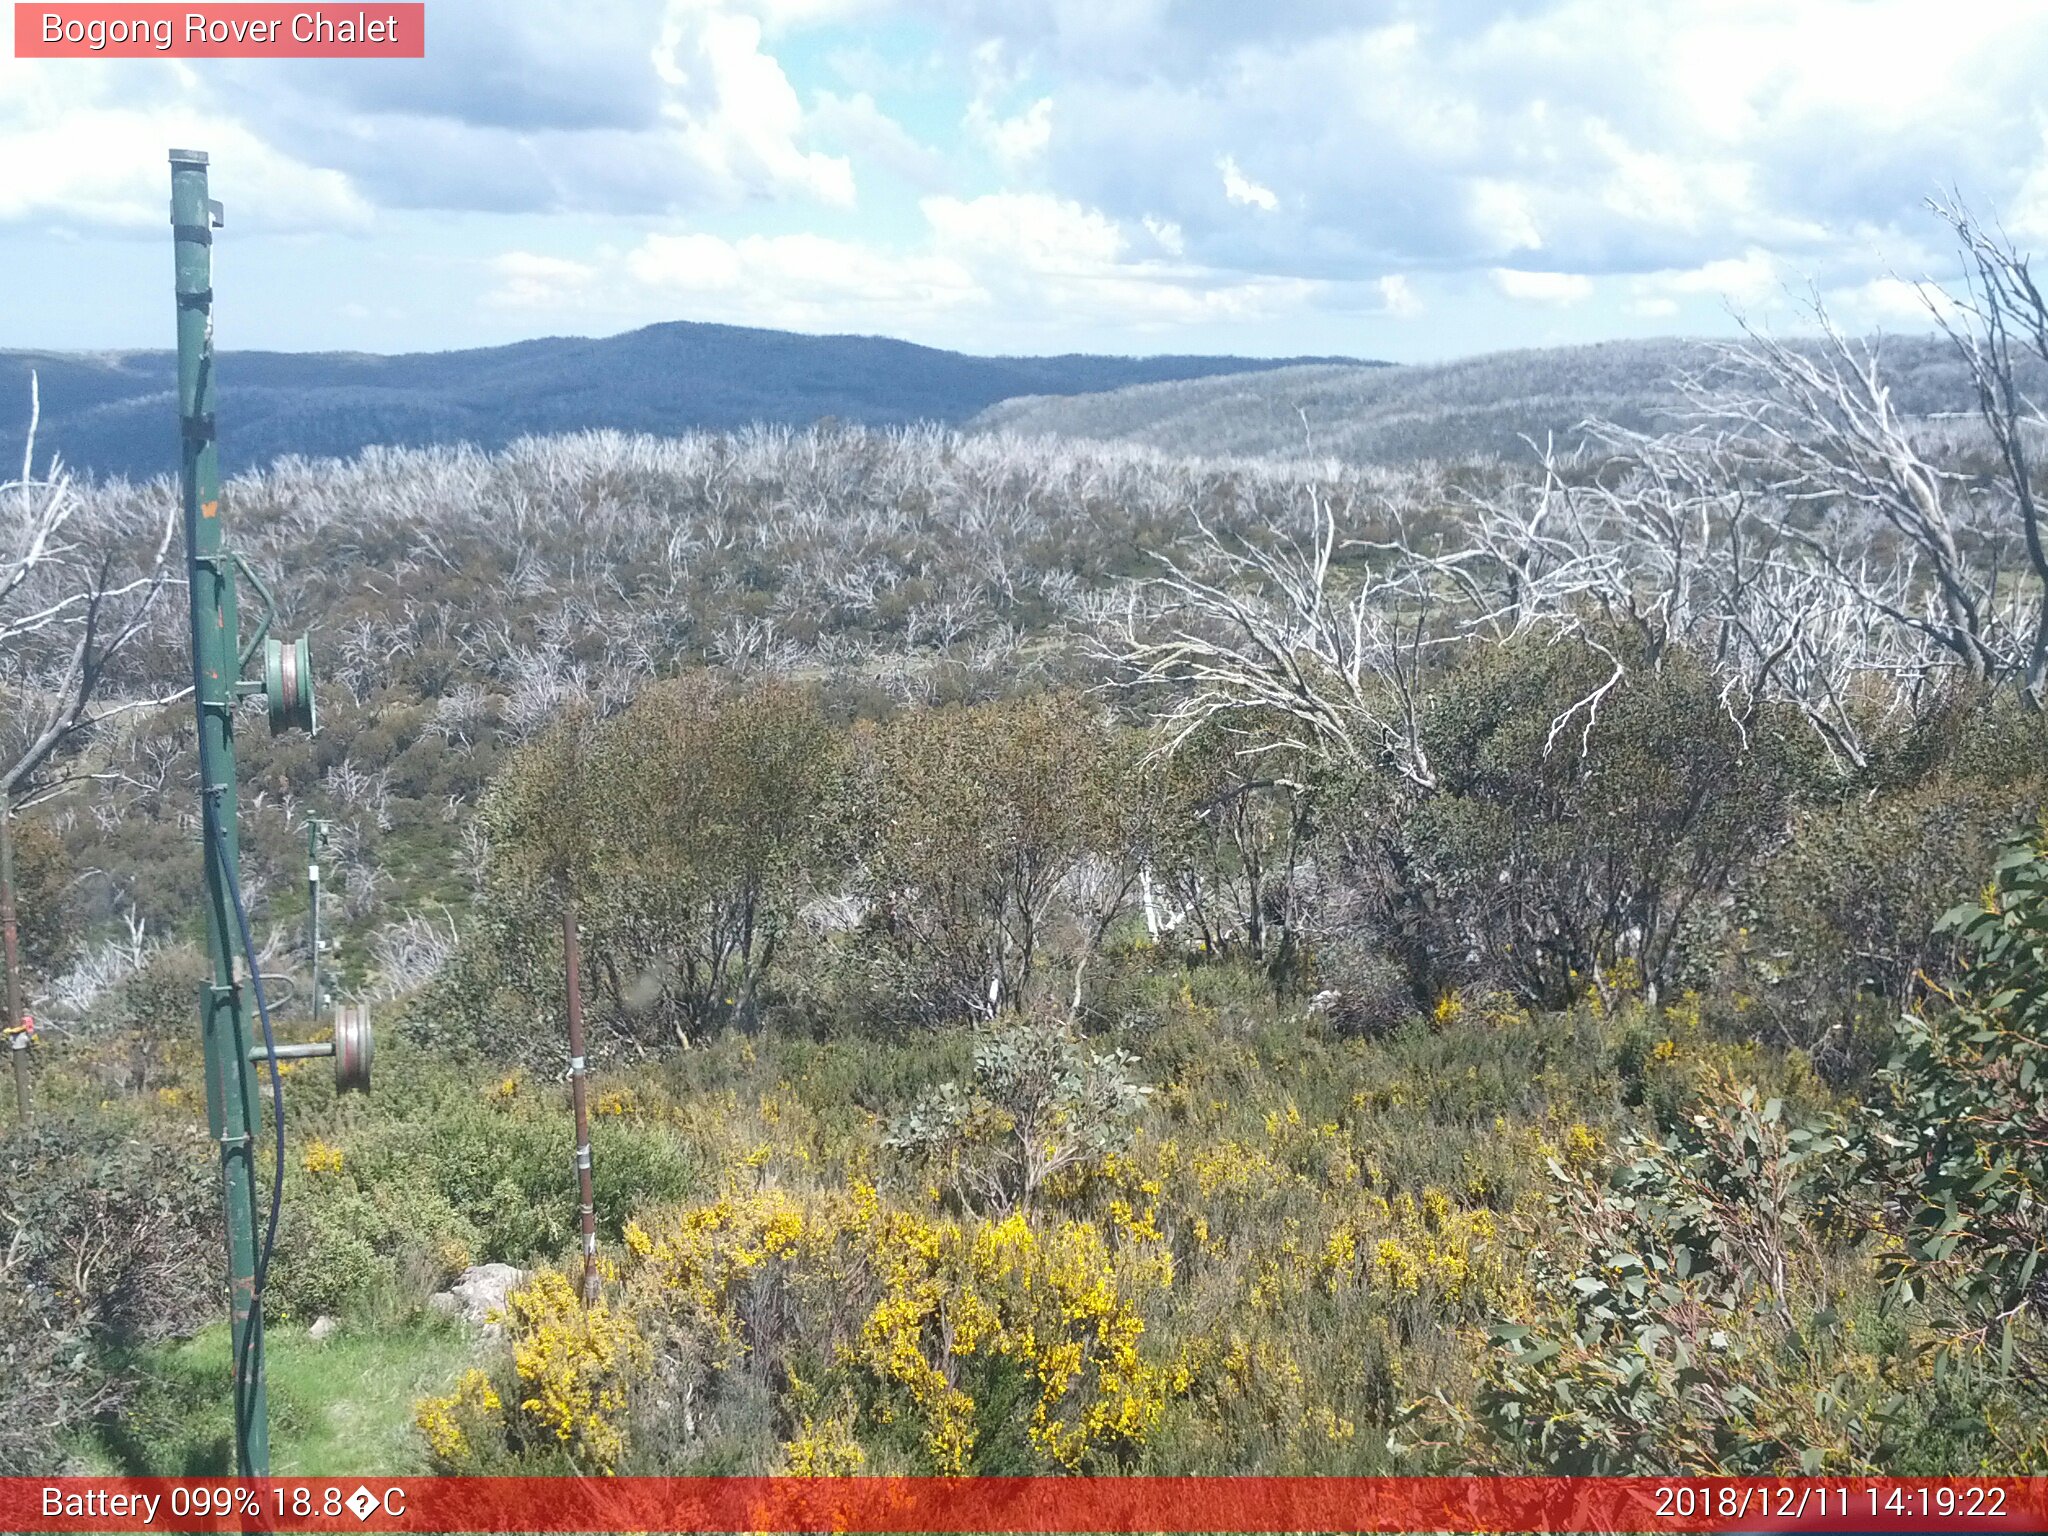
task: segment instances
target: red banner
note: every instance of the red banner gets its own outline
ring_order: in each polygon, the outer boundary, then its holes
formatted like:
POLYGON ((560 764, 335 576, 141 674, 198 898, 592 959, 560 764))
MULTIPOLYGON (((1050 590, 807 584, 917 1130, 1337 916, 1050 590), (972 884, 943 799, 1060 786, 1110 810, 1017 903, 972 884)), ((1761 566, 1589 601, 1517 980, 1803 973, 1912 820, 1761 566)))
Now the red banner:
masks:
POLYGON ((425 4, 362 0, 341 4, 218 3, 214 0, 188 6, 154 3, 28 3, 18 0, 14 7, 14 51, 17 58, 338 58, 423 58, 425 53, 425 4))
POLYGON ((1410 1478, 770 1478, 359 1478, 254 1480, 104 1479, 0 1479, 0 1528, 18 1532, 728 1532, 1387 1532, 2048 1532, 2048 1479, 1410 1478))

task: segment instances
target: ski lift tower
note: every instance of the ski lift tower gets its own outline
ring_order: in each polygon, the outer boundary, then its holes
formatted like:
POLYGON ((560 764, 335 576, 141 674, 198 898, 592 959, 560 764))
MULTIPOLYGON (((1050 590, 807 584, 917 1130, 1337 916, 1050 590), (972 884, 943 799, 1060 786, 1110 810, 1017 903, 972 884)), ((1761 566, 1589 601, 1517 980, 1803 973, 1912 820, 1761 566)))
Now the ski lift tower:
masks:
POLYGON ((270 637, 277 607, 266 585, 224 535, 216 428, 211 259, 214 230, 223 225, 223 208, 208 197, 208 156, 201 151, 170 152, 176 290, 182 510, 189 591, 195 707, 198 725, 206 927, 211 976, 200 996, 209 1126, 220 1159, 226 1220, 237 1473, 267 1477, 269 1468, 262 1332, 262 1292, 276 1232, 284 1167, 283 1105, 279 1061, 332 1055, 339 1088, 367 1090, 371 1050, 368 1016, 359 1008, 340 1011, 332 1041, 279 1046, 274 1035, 240 887, 234 713, 244 697, 264 695, 272 733, 316 729, 309 643, 270 637), (255 1166, 262 1119, 257 1068, 267 1068, 273 1107, 274 1164, 267 1216, 259 1226, 255 1166), (242 640, 236 576, 240 575, 265 605, 250 637, 242 640), (259 649, 264 659, 260 677, 244 677, 259 649))

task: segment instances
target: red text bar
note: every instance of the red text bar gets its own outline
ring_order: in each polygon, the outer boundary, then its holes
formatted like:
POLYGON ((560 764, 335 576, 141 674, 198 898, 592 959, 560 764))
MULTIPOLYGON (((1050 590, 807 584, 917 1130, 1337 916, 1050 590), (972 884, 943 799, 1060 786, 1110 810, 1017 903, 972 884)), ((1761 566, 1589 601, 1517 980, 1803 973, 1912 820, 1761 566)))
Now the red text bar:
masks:
POLYGON ((18 58, 424 58, 425 49, 425 4, 372 1, 348 4, 210 3, 195 4, 33 3, 18 0, 14 7, 14 52, 18 58))
POLYGON ((0 1479, 0 1527, 10 1531, 539 1532, 818 1533, 1343 1532, 2035 1532, 2048 1531, 2048 1479, 1671 1478, 908 1478, 359 1478, 244 1480, 104 1479, 0 1479))

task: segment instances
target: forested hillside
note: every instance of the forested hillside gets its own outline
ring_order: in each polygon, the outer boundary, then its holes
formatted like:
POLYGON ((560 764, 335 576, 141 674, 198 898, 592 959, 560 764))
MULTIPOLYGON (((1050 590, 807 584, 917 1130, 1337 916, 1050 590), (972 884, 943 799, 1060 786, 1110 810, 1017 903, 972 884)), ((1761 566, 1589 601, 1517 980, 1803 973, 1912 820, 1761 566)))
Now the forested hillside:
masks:
MULTIPOLYGON (((321 734, 268 736, 253 708, 240 725, 243 869, 264 970, 288 1034, 304 1036, 306 820, 328 818, 329 976, 377 1013, 379 1081, 368 1100, 338 1098, 318 1067, 289 1075, 284 1217, 267 1299, 279 1369, 276 1471, 736 1472, 2039 1471, 2048 1468, 2042 1125, 2048 1124, 2048 635, 2027 407, 1929 422, 1912 387, 1840 342, 1750 348, 1692 387, 1684 431, 1592 425, 1572 451, 1402 465, 1212 456, 928 427, 530 438, 501 449, 387 449, 238 476, 221 498, 235 544, 276 589, 283 633, 314 629, 321 734), (584 1305, 564 1028, 573 922, 590 1034, 596 1301, 584 1305), (487 1330, 449 1315, 488 1262, 518 1267, 487 1330)), ((0 1140, 0 1210, 24 1239, 0 1315, 16 1413, 0 1423, 0 1470, 220 1471, 227 1449, 215 1191, 192 1016, 200 867, 183 610, 149 564, 174 507, 165 483, 77 488, 38 480, 14 493, 56 536, 5 593, 0 760, 37 764, 13 779, 35 1117, 0 1140), (77 691, 83 654, 100 689, 61 753, 34 755, 77 691)))
MULTIPOLYGON (((347 457, 369 446, 504 445, 520 436, 603 428, 664 434, 772 423, 807 425, 827 417, 870 426, 958 421, 1011 394, 1065 394, 1282 366, 1306 360, 1215 357, 973 357, 879 337, 821 336, 678 321, 607 338, 550 338, 482 350, 396 356, 225 351, 219 359, 219 409, 237 425, 224 448, 229 469, 259 469, 280 456, 347 457)), ((0 351, 0 394, 11 430, 27 400, 29 373, 39 374, 43 393, 43 443, 82 473, 143 479, 176 471, 175 355, 169 351, 69 354, 0 351)))
MULTIPOLYGON (((1675 383, 1686 374, 1713 370, 1719 350, 1709 342, 1625 341, 1486 354, 1439 364, 1386 368, 1307 364, 1252 376, 1222 376, 1138 385, 1087 395, 1011 399, 990 407, 973 419, 975 429, 1138 443, 1176 453, 1329 454, 1357 463, 1449 462, 1526 454, 1525 438, 1555 434, 1561 445, 1576 437, 1582 423, 1595 417, 1636 429, 1665 428, 1685 402, 1675 383)), ((1945 338, 1910 335, 1872 340, 1900 410, 1913 416, 1975 412, 1977 398, 1968 371, 1945 338)))

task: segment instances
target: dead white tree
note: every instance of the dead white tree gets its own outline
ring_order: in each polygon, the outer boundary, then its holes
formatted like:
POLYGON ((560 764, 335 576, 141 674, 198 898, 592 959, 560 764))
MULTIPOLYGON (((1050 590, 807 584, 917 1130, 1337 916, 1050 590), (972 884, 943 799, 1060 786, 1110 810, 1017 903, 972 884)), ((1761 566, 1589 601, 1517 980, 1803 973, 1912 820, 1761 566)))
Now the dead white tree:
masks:
MULTIPOLYGON (((1565 503, 1553 520, 1548 582, 1522 581, 1517 627, 1543 622, 1558 630, 1630 636, 1632 653, 1654 668, 1670 647, 1681 643, 1713 666, 1722 682, 1722 706, 1745 734, 1759 708, 1776 702, 1798 710, 1839 763, 1862 766, 1869 703, 1893 704, 1931 662, 1858 593, 1882 593, 1893 608, 1909 602, 1907 572, 1881 568, 1868 551, 1839 553, 1832 567, 1814 559, 1810 537, 1798 527, 1799 509, 1774 487, 1780 471, 1722 423, 1653 435, 1594 420, 1581 425, 1586 445, 1570 464, 1542 451, 1543 501, 1565 503)), ((1513 522, 1483 510, 1477 542, 1495 565, 1519 572, 1532 561, 1502 529, 1533 543, 1513 522)), ((1589 726, 1598 700, 1585 703, 1589 726)))
POLYGON ((423 912, 409 910, 399 920, 379 928, 370 939, 375 980, 370 994, 373 1001, 387 1001, 417 990, 433 979, 456 953, 461 939, 453 914, 441 906, 439 923, 423 912))
POLYGON ((1122 630, 1105 653, 1134 684, 1167 693, 1168 751, 1211 722, 1243 735, 1247 754, 1289 750, 1361 764, 1385 764, 1420 789, 1435 787, 1418 716, 1425 656, 1442 641, 1429 591, 1406 572, 1386 577, 1362 559, 1337 572, 1338 526, 1332 498, 1311 486, 1304 492, 1309 524, 1305 538, 1275 531, 1266 542, 1226 538, 1198 517, 1192 556, 1160 555, 1163 572, 1131 592, 1122 630))
POLYGON ((1877 351, 1844 338, 1817 299, 1811 305, 1821 333, 1817 345, 1797 347, 1748 329, 1744 342, 1726 347, 1710 373, 1680 382, 1696 416, 1736 433, 1762 453, 1759 471, 1786 507, 1773 531, 1802 549, 1812 568, 1852 602, 1932 648, 1925 660, 1979 684, 2010 678, 2023 666, 2013 630, 2027 599, 2011 590, 2000 529, 1960 476, 1923 458, 1882 374, 1877 351))
POLYGON ((1983 417, 2004 465, 2004 487, 2017 520, 2033 594, 2032 614, 2020 666, 2022 694, 2038 709, 2048 705, 2048 530, 2034 481, 2035 459, 2027 434, 2048 427, 2048 419, 2022 379, 2022 364, 2031 361, 2048 367, 2048 302, 2031 273, 2030 262, 2001 231, 1988 229, 1954 196, 1930 201, 1930 208, 1954 230, 1965 261, 1964 293, 1959 297, 1928 294, 1929 308, 1969 368, 1983 417))
POLYGON ((12 514, 0 539, 0 697, 7 699, 7 726, 0 729, 0 794, 16 812, 57 793, 74 780, 70 750, 115 715, 161 706, 184 692, 124 693, 115 670, 122 653, 145 632, 155 599, 171 577, 167 556, 175 529, 175 508, 168 508, 158 527, 137 526, 139 520, 112 515, 80 518, 83 501, 58 463, 39 478, 34 471, 35 438, 39 422, 39 392, 32 381, 30 423, 20 478, 0 486, 0 504, 12 514))
POLYGON ((1392 766, 1414 789, 1436 783, 1417 721, 1424 666, 1443 648, 1541 635, 1582 645, 1605 660, 1601 678, 1550 720, 1547 742, 1588 744, 1603 705, 1634 665, 1654 669, 1679 644, 1717 669, 1723 707, 1743 732, 1767 703, 1796 709, 1840 764, 1862 766, 1872 726, 1921 702, 1947 672, 1988 677, 2011 665, 2016 599, 1971 509, 1916 449, 1876 367, 1836 336, 1820 356, 1759 338, 1727 352, 1715 381, 1686 380, 1695 419, 1675 431, 1648 434, 1597 421, 1581 424, 1582 445, 1568 453, 1531 441, 1532 471, 1446 497, 1389 495, 1375 536, 1340 539, 1334 500, 1311 488, 1309 538, 1227 539, 1198 519, 1191 550, 1130 596, 1115 656, 1131 680, 1166 692, 1173 747, 1213 719, 1237 721, 1250 743, 1392 766))
MULTIPOLYGON (((81 517, 82 504, 59 463, 37 476, 34 453, 40 420, 39 383, 32 374, 30 417, 20 476, 0 487, 6 525, 0 532, 0 940, 4 940, 7 1028, 14 1030, 23 1012, 14 884, 12 822, 17 813, 95 774, 83 750, 98 729, 119 714, 165 704, 184 691, 151 694, 124 689, 118 668, 124 652, 144 633, 155 600, 169 578, 167 557, 175 525, 174 509, 153 529, 116 516, 81 517)), ((21 1051, 12 1050, 19 1111, 26 1120, 30 1105, 21 1051)))

